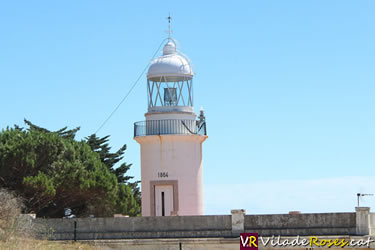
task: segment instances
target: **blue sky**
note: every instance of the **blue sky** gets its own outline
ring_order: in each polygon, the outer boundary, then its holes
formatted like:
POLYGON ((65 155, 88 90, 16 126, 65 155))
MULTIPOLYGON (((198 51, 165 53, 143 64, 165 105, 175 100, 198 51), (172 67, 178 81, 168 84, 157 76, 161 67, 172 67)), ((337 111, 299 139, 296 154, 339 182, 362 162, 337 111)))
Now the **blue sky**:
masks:
MULTIPOLYGON (((0 128, 15 124, 22 125, 24 118, 49 129, 80 126, 79 139, 94 133, 127 92, 149 61, 162 40, 166 37, 168 12, 172 15, 173 37, 179 41, 179 49, 192 60, 196 74, 194 78, 194 101, 196 112, 202 106, 206 113, 209 137, 203 147, 205 196, 205 210, 207 214, 228 214, 231 208, 244 208, 249 213, 285 213, 291 210, 307 212, 354 211, 357 192, 375 193, 375 97, 375 1, 318 1, 130 1, 0 1, 0 128)), ((126 161, 134 164, 130 174, 140 180, 140 160, 139 145, 132 139, 134 122, 142 120, 147 108, 146 81, 144 77, 112 118, 99 132, 98 136, 111 135, 111 144, 115 150, 123 144, 127 144, 126 161)), ((362 205, 375 207, 375 196, 363 199, 362 205)))

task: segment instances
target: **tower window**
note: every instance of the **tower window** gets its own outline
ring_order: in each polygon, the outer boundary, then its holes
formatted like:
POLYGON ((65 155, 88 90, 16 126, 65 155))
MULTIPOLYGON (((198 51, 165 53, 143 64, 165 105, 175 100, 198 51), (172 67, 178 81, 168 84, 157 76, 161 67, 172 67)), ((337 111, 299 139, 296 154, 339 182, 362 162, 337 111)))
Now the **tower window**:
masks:
POLYGON ((175 88, 164 88, 164 101, 165 105, 172 106, 178 105, 177 104, 177 89, 175 88))

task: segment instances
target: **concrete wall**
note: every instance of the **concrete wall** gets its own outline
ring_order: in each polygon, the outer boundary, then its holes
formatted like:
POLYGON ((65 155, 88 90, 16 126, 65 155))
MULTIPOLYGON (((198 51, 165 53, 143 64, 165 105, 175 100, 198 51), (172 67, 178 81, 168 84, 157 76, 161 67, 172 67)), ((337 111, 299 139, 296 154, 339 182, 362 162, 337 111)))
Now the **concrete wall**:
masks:
POLYGON ((35 219, 34 221, 40 236, 44 236, 52 239, 63 240, 74 239, 74 220, 77 224, 77 240, 92 239, 116 239, 165 238, 216 237, 232 237, 232 224, 230 215, 224 215, 222 216, 181 216, 159 217, 141 217, 119 218, 89 218, 67 219, 35 219))
POLYGON ((276 235, 331 235, 356 235, 356 213, 317 213, 315 214, 288 214, 266 215, 245 215, 245 231, 252 232, 257 232, 261 235, 267 236, 276 235))
POLYGON ((369 222, 369 232, 370 230, 369 234, 371 235, 375 235, 375 213, 370 213, 369 222))
MULTIPOLYGON (((257 232, 263 236, 282 235, 287 236, 298 235, 302 236, 309 235, 361 235, 356 232, 356 213, 332 213, 310 214, 295 214, 291 215, 287 214, 271 215, 245 215, 244 210, 232 210, 232 215, 204 216, 186 216, 152 217, 110 218, 89 218, 67 219, 36 219, 32 221, 36 226, 39 235, 47 238, 61 240, 70 240, 74 239, 74 222, 76 221, 76 240, 113 239, 136 239, 159 238, 208 238, 219 237, 223 238, 234 237, 238 237, 240 232, 257 232)), ((371 225, 375 225, 375 216, 371 215, 371 225)))

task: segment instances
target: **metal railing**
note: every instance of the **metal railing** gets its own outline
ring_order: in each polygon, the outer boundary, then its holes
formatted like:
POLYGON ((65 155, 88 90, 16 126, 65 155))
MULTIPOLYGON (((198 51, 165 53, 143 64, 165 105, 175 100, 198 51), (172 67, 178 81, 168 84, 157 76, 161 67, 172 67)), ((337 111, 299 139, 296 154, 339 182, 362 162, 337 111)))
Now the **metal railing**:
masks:
POLYGON ((206 135, 206 123, 193 120, 188 120, 174 119, 172 120, 154 120, 142 121, 134 123, 134 137, 142 136, 157 135, 183 134, 189 134, 206 135))

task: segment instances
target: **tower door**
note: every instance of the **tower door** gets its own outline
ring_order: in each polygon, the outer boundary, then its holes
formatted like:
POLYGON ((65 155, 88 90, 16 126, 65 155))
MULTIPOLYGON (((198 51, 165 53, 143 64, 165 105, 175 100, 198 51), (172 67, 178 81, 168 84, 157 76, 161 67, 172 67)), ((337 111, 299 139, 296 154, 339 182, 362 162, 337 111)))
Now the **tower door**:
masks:
POLYGON ((174 208, 173 207, 173 186, 171 185, 156 185, 155 188, 155 215, 158 216, 170 216, 174 208))

